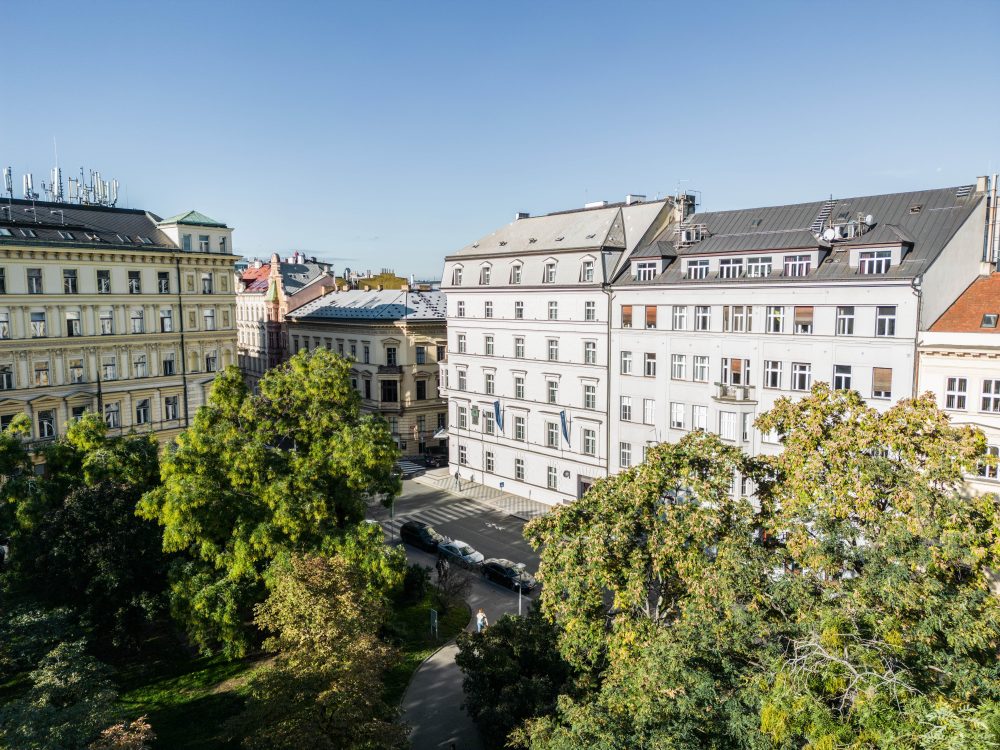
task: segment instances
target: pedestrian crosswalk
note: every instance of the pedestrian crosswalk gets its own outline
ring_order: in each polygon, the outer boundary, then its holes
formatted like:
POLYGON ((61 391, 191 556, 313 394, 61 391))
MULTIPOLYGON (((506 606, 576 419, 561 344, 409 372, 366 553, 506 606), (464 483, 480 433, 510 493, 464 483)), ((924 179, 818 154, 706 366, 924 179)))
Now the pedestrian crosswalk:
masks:
POLYGON ((426 471, 426 467, 420 464, 406 460, 400 460, 396 464, 404 477, 414 476, 422 473, 426 471))
MULTIPOLYGON (((470 499, 459 499, 443 505, 415 510, 411 512, 397 513, 393 519, 383 519, 381 523, 387 534, 394 535, 398 534, 399 528, 405 522, 411 520, 420 521, 431 525, 442 524, 464 518, 468 518, 494 512, 492 508, 470 499)), ((497 527, 502 530, 503 522, 497 527)))

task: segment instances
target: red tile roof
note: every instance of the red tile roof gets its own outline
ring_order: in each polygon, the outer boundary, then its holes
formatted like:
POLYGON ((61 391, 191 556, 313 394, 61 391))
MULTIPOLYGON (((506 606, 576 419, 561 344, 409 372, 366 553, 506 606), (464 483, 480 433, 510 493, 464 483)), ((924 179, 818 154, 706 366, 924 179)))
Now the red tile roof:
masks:
POLYGON ((247 283, 246 291, 251 292, 266 292, 269 286, 268 282, 270 271, 270 264, 262 264, 261 268, 256 268, 250 267, 243 272, 241 279, 247 283))
POLYGON ((1000 273, 994 273, 989 276, 980 278, 973 282, 930 328, 931 332, 965 332, 998 333, 1000 328, 994 327, 982 327, 984 315, 989 314, 1000 315, 1000 273))

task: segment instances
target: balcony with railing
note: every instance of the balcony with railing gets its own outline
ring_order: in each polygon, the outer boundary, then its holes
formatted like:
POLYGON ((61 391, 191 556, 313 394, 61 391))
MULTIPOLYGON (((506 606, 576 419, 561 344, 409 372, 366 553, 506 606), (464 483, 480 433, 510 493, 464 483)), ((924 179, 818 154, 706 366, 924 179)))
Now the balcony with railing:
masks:
POLYGON ((713 399, 720 402, 756 402, 755 386, 745 385, 737 385, 721 383, 714 383, 715 391, 713 394, 713 399))
POLYGON ((377 372, 381 375, 397 375, 402 373, 402 368, 399 364, 394 365, 390 365, 378 365, 377 372))

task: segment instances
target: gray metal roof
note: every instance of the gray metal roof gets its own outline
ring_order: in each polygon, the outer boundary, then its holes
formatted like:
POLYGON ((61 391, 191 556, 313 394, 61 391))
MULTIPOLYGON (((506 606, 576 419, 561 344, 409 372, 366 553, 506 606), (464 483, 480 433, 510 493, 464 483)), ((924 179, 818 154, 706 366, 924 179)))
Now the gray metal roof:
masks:
MULTIPOLYGON (((687 218, 683 226, 703 225, 707 237, 687 246, 677 245, 676 225, 670 226, 635 251, 630 258, 669 257, 667 244, 676 245, 677 256, 692 256, 779 252, 800 249, 820 250, 829 257, 807 277, 794 277, 794 282, 856 277, 856 270, 849 267, 847 253, 830 252, 831 248, 901 244, 909 246, 901 263, 889 269, 888 277, 911 278, 925 271, 983 198, 971 185, 929 190, 839 199, 798 204, 727 211, 697 213, 687 218), (843 224, 859 216, 873 216, 874 224, 869 230, 850 239, 827 242, 812 231, 830 224, 843 224)), ((625 285, 646 285, 682 281, 682 263, 670 261, 662 274, 651 281, 635 281, 623 268, 614 283, 625 285)), ((786 279, 778 272, 764 279, 754 278, 754 282, 781 282, 786 279)), ((703 280, 683 280, 686 284, 713 283, 718 279, 711 276, 703 280)))
POLYGON ((107 245, 143 248, 163 248, 176 249, 176 245, 156 225, 161 219, 154 214, 140 210, 14 199, 10 201, 0 199, 0 226, 11 231, 11 237, 0 235, 0 242, 17 244, 74 245, 100 246, 107 245), (24 237, 21 229, 34 231, 37 237, 24 237), (59 232, 71 232, 74 238, 69 240, 62 237, 59 232), (148 238, 150 243, 141 242, 140 237, 148 238), (88 233, 100 239, 88 239, 88 233))
POLYGON ((444 293, 435 291, 429 292, 393 290, 351 290, 344 292, 334 292, 305 304, 287 316, 291 319, 299 321, 334 320, 344 321, 355 320, 383 321, 390 320, 420 321, 425 320, 446 320, 446 298, 444 293))

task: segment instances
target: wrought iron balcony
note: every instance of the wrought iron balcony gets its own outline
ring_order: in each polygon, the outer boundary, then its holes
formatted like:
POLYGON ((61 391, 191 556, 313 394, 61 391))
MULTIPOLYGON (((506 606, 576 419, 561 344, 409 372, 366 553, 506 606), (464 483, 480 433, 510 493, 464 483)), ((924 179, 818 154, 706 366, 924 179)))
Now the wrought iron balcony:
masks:
POLYGON ((378 374, 402 374, 402 367, 399 365, 379 365, 377 370, 378 374))

